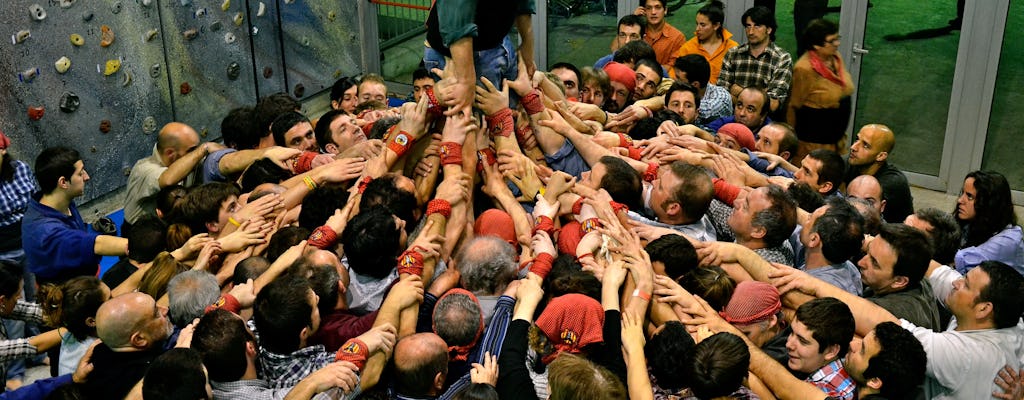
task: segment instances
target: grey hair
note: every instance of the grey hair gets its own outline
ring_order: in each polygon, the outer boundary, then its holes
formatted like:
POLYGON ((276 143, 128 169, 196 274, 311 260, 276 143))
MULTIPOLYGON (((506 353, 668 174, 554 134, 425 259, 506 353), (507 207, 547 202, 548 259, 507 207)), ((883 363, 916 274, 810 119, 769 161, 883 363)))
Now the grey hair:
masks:
POLYGON ((168 283, 167 294, 169 299, 168 314, 170 320, 175 326, 183 327, 190 323, 196 318, 202 317, 206 307, 217 301, 220 295, 220 288, 215 276, 206 271, 198 270, 189 270, 177 275, 168 283))
POLYGON ((501 291, 514 279, 517 271, 516 256, 514 248, 508 243, 495 236, 478 236, 465 244, 455 258, 456 267, 461 275, 461 281, 464 288, 477 295, 494 295, 501 291))
POLYGON ((479 305, 469 296, 464 293, 454 293, 442 296, 435 306, 432 317, 433 324, 435 332, 450 346, 464 346, 473 342, 482 323, 481 319, 482 311, 479 305))

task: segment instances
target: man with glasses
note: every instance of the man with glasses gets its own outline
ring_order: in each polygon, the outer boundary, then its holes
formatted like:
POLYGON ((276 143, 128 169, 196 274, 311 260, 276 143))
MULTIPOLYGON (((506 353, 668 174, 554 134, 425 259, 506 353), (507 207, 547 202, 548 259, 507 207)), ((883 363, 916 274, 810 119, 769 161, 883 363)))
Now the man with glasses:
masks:
POLYGON ((717 85, 727 88, 736 100, 745 87, 758 86, 766 88, 770 101, 770 110, 775 111, 785 101, 789 93, 792 77, 792 59, 790 55, 774 43, 777 24, 773 13, 767 7, 757 6, 746 11, 742 17, 748 42, 738 47, 730 49, 725 56, 717 85))

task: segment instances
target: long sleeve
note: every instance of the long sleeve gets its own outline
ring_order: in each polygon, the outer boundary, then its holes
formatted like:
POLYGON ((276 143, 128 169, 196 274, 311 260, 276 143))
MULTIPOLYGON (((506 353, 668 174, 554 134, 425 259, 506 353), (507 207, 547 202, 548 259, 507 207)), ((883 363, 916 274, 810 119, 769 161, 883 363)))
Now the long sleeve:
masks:
POLYGON ((621 349, 622 344, 621 337, 621 315, 619 310, 605 310, 605 321, 603 327, 603 343, 599 352, 591 355, 591 359, 600 365, 606 368, 619 378, 624 385, 627 381, 627 373, 626 366, 621 349))
POLYGON ((497 391, 501 400, 526 399, 532 400, 537 399, 530 376, 525 363, 527 348, 527 335, 531 324, 524 320, 515 320, 510 323, 502 348, 502 353, 498 359, 499 367, 499 375, 497 391))
POLYGON ((58 388, 73 383, 72 374, 59 375, 61 376, 42 379, 36 381, 31 384, 22 387, 16 390, 5 392, 0 395, 0 400, 31 400, 47 398, 50 394, 58 388))
MULTIPOLYGON (((506 335, 515 301, 513 298, 506 296, 501 296, 498 300, 495 311, 489 324, 486 328, 483 336, 477 347, 470 356, 471 362, 483 364, 483 356, 488 352, 492 355, 500 357, 503 345, 506 335)), ((447 400, 452 398, 464 388, 471 384, 471 378, 469 372, 461 377, 446 390, 437 400, 447 400)))

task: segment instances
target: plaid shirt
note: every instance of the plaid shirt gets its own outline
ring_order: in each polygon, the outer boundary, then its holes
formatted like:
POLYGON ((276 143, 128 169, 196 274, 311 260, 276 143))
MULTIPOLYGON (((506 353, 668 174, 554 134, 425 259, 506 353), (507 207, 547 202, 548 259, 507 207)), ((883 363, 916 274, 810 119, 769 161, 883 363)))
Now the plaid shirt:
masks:
MULTIPOLYGON (((277 389, 271 388, 269 384, 262 380, 240 380, 231 382, 219 382, 211 381, 210 384, 213 390, 214 399, 222 400, 285 400, 292 387, 277 389)), ((325 392, 317 394, 311 400, 325 400, 339 398, 345 399, 354 398, 353 394, 344 395, 344 397, 337 397, 333 395, 341 394, 340 389, 334 388, 325 392)))
POLYGON ((838 400, 854 400, 856 392, 856 386, 853 380, 845 370, 839 358, 823 367, 807 378, 807 381, 813 384, 819 388, 829 396, 838 400))
POLYGON ((21 221, 33 193, 38 190, 36 179, 27 164, 21 161, 14 160, 15 170, 13 178, 10 182, 0 181, 0 227, 5 227, 21 221))
POLYGON ((792 78, 792 59, 789 53, 777 46, 774 42, 770 42, 766 48, 759 56, 755 57, 751 54, 749 44, 745 44, 729 50, 724 59, 717 85, 728 89, 734 84, 744 87, 757 85, 766 89, 770 98, 783 102, 789 95, 792 78))
POLYGON ((323 345, 315 345, 303 348, 287 355, 283 355, 271 352, 262 348, 259 350, 260 356, 261 375, 272 388, 285 388, 294 386, 307 376, 334 361, 336 357, 335 353, 326 352, 323 345))
MULTIPOLYGON (((22 359, 34 356, 38 353, 37 348, 29 343, 28 338, 13 339, 9 339, 8 333, 4 324, 0 322, 0 376, 6 376, 8 361, 22 359)), ((19 300, 15 306, 9 318, 10 319, 20 320, 42 324, 42 314, 40 305, 19 300)))
POLYGON ((704 95, 701 99, 698 113, 697 124, 704 126, 720 118, 733 115, 733 106, 731 94, 726 88, 712 84, 709 84, 706 89, 704 95))

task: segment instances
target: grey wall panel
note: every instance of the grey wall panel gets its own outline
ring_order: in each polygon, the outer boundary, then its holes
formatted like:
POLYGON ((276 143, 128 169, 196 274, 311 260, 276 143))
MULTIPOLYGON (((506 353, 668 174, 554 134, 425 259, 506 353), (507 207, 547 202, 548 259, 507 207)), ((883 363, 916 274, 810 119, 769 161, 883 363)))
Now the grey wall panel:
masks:
POLYGON ((222 119, 230 109, 245 105, 254 105, 257 100, 252 62, 252 53, 248 37, 247 11, 245 0, 161 0, 161 14, 164 44, 168 62, 167 72, 170 82, 170 94, 173 98, 174 111, 179 121, 188 124, 201 133, 207 132, 206 140, 220 137, 219 126, 222 119), (234 63, 239 66, 239 74, 232 79, 227 70, 234 63), (190 91, 182 90, 185 83, 190 91), (227 3, 226 10, 221 9, 227 3))
POLYGON ((276 0, 247 0, 247 6, 249 18, 250 34, 255 64, 257 94, 261 97, 288 90, 285 85, 285 70, 282 53, 278 6, 276 0))
POLYGON ((286 81, 290 92, 294 95, 296 86, 301 84, 305 90, 300 100, 329 89, 336 79, 341 76, 353 76, 363 72, 360 66, 362 37, 359 31, 359 23, 356 0, 312 0, 289 2, 279 0, 279 8, 281 15, 281 31, 287 75, 286 81))
POLYGON ((156 136, 143 132, 143 122, 149 118, 159 126, 172 120, 166 78, 152 78, 147 71, 148 65, 165 62, 160 37, 147 41, 144 34, 150 29, 159 28, 155 2, 145 7, 140 0, 64 1, 70 7, 62 8, 61 1, 8 1, 0 9, 0 26, 4 27, 5 43, 0 44, 0 128, 12 138, 14 154, 30 163, 43 148, 58 145, 73 147, 81 152, 87 168, 94 178, 87 187, 85 201, 125 185, 125 172, 136 160, 150 153, 156 136), (59 103, 64 92, 73 92, 80 98, 78 110, 62 113, 59 103), (102 25, 114 32, 114 41, 107 47, 100 46, 102 25), (44 107, 44 116, 37 121, 29 120, 27 107, 44 107), (118 60, 121 65, 117 72, 105 77, 103 71, 108 60, 118 60), (39 4, 46 13, 46 19, 34 20, 29 10, 32 4, 39 4), (20 43, 13 43, 8 35, 27 29, 32 35, 20 43), (57 73, 55 61, 66 56, 72 63, 64 74, 57 73), (40 71, 30 82, 24 75, 19 80, 19 73, 31 69, 40 71), (78 47, 70 41, 71 34, 80 35, 85 43, 78 47), (110 132, 99 131, 102 120, 110 121, 110 132))

